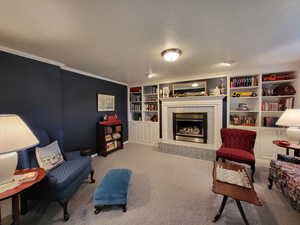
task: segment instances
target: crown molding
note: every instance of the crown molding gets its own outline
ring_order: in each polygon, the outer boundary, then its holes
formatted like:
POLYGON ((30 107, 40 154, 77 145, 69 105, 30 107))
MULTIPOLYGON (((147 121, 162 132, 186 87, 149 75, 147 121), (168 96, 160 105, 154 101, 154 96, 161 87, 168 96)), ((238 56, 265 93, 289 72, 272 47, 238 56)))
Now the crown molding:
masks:
POLYGON ((128 84, 123 82, 121 82, 114 80, 101 76, 90 73, 76 69, 70 67, 64 66, 62 66, 61 69, 72 72, 83 75, 91 77, 98 79, 99 79, 115 83, 123 85, 128 86, 128 84))
POLYGON ((42 62, 53 65, 61 67, 65 65, 64 64, 60 62, 56 61, 41 57, 31 54, 21 51, 9 48, 2 46, 0 46, 0 51, 1 51, 12 54, 27 58, 42 62))
POLYGON ((19 56, 34 60, 52 65, 54 65, 60 67, 61 69, 76 73, 82 75, 92 77, 98 79, 107 81, 123 85, 128 86, 128 84, 123 82, 121 82, 111 79, 101 76, 93 74, 83 71, 72 68, 67 66, 63 63, 38 56, 21 51, 9 48, 4 46, 0 46, 0 51, 1 51, 19 56))

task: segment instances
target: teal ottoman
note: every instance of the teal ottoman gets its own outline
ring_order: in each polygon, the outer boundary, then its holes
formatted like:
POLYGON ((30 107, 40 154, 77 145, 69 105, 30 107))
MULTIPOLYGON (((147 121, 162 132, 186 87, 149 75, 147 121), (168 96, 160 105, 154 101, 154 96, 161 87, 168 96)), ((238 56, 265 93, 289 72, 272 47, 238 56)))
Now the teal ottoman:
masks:
POLYGON ((95 214, 98 214, 104 207, 109 206, 113 206, 117 205, 122 207, 124 212, 128 211, 127 210, 127 206, 128 188, 132 172, 127 169, 110 169, 106 174, 99 185, 97 187, 94 194, 94 198, 95 214))

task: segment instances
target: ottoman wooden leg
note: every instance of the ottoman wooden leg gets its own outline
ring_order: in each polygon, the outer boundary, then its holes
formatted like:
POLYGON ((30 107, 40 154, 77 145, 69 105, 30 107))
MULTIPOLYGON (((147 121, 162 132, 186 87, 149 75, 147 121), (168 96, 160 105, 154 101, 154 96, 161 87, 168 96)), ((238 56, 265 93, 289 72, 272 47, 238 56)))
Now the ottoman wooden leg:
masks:
POLYGON ((100 207, 95 207, 95 211, 94 212, 96 215, 100 213, 104 207, 104 206, 100 207))
POLYGON ((127 205, 125 203, 123 206, 122 204, 123 212, 127 212, 127 205))

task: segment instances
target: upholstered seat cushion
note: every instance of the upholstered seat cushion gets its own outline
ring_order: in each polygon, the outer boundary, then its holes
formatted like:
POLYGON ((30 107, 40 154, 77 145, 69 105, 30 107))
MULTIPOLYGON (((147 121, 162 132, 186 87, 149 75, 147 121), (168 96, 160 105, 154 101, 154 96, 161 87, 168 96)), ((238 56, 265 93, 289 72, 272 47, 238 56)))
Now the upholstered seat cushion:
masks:
POLYGON ((75 180, 76 180, 79 175, 79 174, 83 173, 88 165, 90 165, 90 161, 91 161, 90 157, 83 157, 81 158, 82 159, 65 161, 64 163, 57 167, 51 170, 47 173, 47 177, 50 179, 50 183, 55 186, 56 190, 60 190, 64 189, 75 180))
POLYGON ((234 161, 242 163, 250 164, 251 165, 255 164, 255 158, 253 154, 252 153, 245 150, 238 149, 234 148, 222 147, 217 151, 217 155, 222 158, 228 159, 234 161))
POLYGON ((108 171, 106 175, 104 177, 101 183, 96 189, 95 193, 94 194, 94 205, 96 206, 115 205, 120 205, 127 204, 127 200, 128 188, 132 172, 130 170, 126 169, 113 169, 109 171, 108 171))

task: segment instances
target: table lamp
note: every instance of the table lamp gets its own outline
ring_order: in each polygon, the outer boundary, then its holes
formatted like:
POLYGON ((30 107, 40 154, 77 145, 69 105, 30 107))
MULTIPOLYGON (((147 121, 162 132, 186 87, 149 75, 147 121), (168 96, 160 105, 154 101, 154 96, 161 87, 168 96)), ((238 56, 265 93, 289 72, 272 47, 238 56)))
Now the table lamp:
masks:
POLYGON ((291 144, 299 144, 300 138, 300 128, 299 130, 300 124, 300 109, 288 109, 284 111, 284 112, 276 123, 276 125, 283 126, 288 126, 286 132, 288 139, 291 144))
POLYGON ((18 156, 16 151, 24 150, 24 149, 32 147, 38 144, 39 142, 38 140, 25 123, 19 116, 15 115, 6 115, 0 114, 0 185, 11 181, 15 172, 17 165, 18 160, 18 156))

